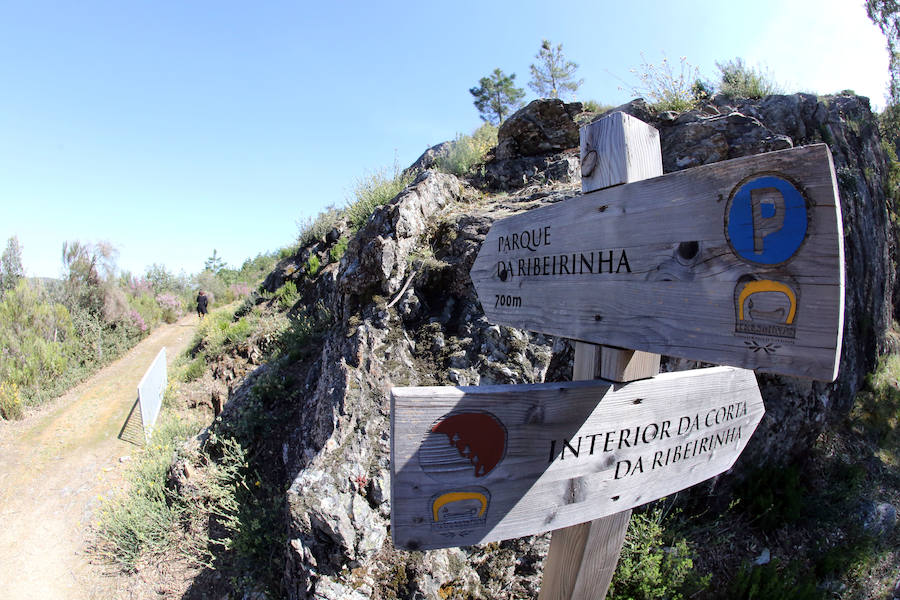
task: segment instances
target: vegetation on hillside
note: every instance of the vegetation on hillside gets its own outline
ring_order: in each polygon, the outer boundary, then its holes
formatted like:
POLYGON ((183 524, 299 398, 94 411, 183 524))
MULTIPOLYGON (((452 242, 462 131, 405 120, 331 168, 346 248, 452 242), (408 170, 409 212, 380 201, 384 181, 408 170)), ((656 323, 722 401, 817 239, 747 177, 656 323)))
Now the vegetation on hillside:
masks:
POLYGON ((436 158, 435 164, 439 170, 462 177, 468 176, 473 174, 477 166, 485 164, 488 153, 497 146, 498 128, 488 123, 484 123, 470 135, 459 134, 436 158))
POLYGON ((58 280, 33 280, 25 277, 21 249, 16 238, 10 238, 0 261, 0 419, 20 418, 27 407, 57 396, 103 365, 113 360, 146 336, 160 323, 172 323, 192 308, 197 289, 205 289, 215 303, 229 303, 246 296, 275 263, 275 255, 261 255, 245 261, 239 269, 228 268, 214 252, 215 270, 208 267, 193 277, 173 274, 162 265, 152 264, 141 277, 119 270, 116 263, 117 252, 110 244, 67 241, 62 248, 62 277, 58 280))
MULTIPOLYGON (((292 419, 296 410, 296 362, 319 351, 322 338, 335 319, 328 307, 303 303, 304 293, 329 264, 340 261, 352 234, 367 223, 373 211, 395 197, 414 177, 396 167, 358 180, 344 209, 331 208, 300 224, 299 247, 285 252, 300 263, 289 279, 274 291, 261 290, 235 310, 216 311, 201 326, 189 352, 181 358, 173 376, 178 382, 166 401, 166 423, 129 476, 130 492, 107 502, 99 528, 102 552, 129 570, 174 553, 185 553, 194 564, 211 566, 228 579, 229 589, 278 595, 285 566, 282 550, 287 541, 281 512, 286 483, 273 431, 292 419), (266 364, 242 386, 249 398, 230 419, 216 418, 203 434, 203 445, 176 442, 196 434, 200 424, 177 416, 188 410, 193 389, 207 396, 215 373, 234 363, 266 364)), ((639 509, 633 517, 609 596, 620 599, 683 598, 800 599, 888 597, 900 556, 900 528, 876 536, 860 507, 873 498, 900 505, 900 357, 885 356, 844 422, 824 433, 803 462, 751 475, 725 503, 687 493, 639 509), (788 559, 768 559, 776 553, 788 559)), ((720 82, 707 84, 684 58, 677 64, 644 65, 641 92, 657 110, 688 110, 717 91, 735 98, 756 98, 779 89, 770 75, 737 59, 719 64, 720 82)), ((495 109, 485 103, 484 125, 470 136, 460 135, 435 159, 438 169, 464 177, 474 175, 496 144, 497 127, 521 96, 495 109)), ((211 261, 207 288, 226 283, 228 270, 211 261)), ((0 401, 11 392, 0 384, 0 401)))

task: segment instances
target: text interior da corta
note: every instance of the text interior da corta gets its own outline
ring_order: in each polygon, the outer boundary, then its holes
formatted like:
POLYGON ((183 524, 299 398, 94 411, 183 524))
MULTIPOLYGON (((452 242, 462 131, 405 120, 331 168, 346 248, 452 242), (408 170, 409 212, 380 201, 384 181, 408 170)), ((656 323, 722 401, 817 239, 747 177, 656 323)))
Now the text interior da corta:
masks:
POLYGON ((551 247, 551 226, 547 225, 501 235, 498 239, 498 255, 497 274, 502 282, 514 277, 607 274, 632 273, 626 249, 600 249, 561 253, 553 253, 551 247), (504 254, 527 251, 535 254, 531 255, 504 258, 504 254))
POLYGON ((570 439, 550 440, 548 462, 571 460, 595 459, 626 452, 630 456, 616 461, 614 480, 671 465, 710 453, 717 449, 739 443, 742 438, 742 425, 736 421, 748 415, 747 401, 723 405, 705 412, 681 416, 678 420, 666 420, 583 435, 570 439), (647 446, 646 452, 633 455, 640 446, 647 446))

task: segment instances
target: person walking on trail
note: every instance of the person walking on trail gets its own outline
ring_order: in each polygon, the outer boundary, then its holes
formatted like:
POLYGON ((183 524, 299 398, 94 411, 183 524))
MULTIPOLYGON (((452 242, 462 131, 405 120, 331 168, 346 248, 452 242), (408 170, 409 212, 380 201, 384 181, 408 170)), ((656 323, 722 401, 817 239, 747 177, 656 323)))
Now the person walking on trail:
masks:
POLYGON ((207 314, 208 310, 208 297, 204 291, 200 290, 196 299, 197 305, 197 313, 199 318, 201 319, 207 314))

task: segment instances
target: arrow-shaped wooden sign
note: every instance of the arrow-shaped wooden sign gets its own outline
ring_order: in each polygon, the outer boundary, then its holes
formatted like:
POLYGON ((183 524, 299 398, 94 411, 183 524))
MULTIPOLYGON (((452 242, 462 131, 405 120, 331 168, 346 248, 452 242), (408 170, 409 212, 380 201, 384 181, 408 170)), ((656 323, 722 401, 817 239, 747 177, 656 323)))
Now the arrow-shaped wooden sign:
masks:
POLYGON ((684 489, 729 469, 742 451, 765 411, 753 372, 726 366, 660 375, 654 379, 622 384, 599 381, 503 386, 393 388, 391 417, 392 507, 392 536, 396 547, 419 550, 472 544, 536 534, 576 524, 631 508, 684 489))
POLYGON ((770 372, 832 381, 837 375, 843 324, 843 234, 835 174, 828 146, 821 144, 721 162, 602 190, 504 219, 493 224, 470 273, 488 321, 584 341, 770 372))

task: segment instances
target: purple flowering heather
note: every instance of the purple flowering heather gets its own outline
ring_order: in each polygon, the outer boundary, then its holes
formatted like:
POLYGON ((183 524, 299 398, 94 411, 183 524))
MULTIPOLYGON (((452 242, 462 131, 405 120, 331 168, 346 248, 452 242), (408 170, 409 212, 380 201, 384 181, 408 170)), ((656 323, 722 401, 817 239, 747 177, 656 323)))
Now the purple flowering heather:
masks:
POLYGON ((132 309, 128 314, 128 317, 131 323, 134 327, 142 332, 146 332, 148 328, 141 314, 136 310, 132 309))
POLYGON ((251 289, 249 285, 245 283, 233 283, 228 289, 235 298, 240 298, 248 296, 251 292, 251 289))
POLYGON ((156 295, 156 301, 162 310, 163 316, 163 320, 169 323, 175 322, 183 313, 183 309, 181 301, 178 297, 173 294, 166 292, 156 295))

